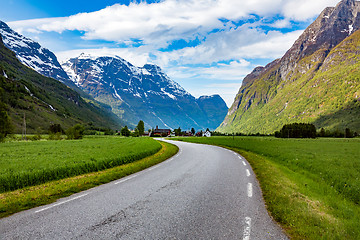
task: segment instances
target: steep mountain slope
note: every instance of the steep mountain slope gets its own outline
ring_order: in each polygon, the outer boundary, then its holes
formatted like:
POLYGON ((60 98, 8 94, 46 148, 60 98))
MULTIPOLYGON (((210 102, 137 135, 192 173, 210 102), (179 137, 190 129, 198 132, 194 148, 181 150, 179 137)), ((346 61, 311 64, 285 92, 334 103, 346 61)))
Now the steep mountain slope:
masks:
POLYGON ((39 128, 46 131, 50 125, 56 123, 61 124, 65 129, 77 123, 91 123, 96 126, 119 128, 119 119, 110 112, 110 110, 105 110, 91 103, 88 103, 81 98, 79 94, 69 88, 60 82, 51 78, 44 77, 31 69, 20 63, 13 52, 6 48, 0 37, 0 101, 7 105, 9 114, 13 122, 15 132, 21 132, 24 113, 26 116, 27 128, 28 132, 36 132, 39 128))
POLYGON ((25 65, 33 69, 42 75, 56 79, 67 84, 72 84, 69 78, 65 72, 62 68, 56 57, 52 52, 47 49, 40 46, 40 44, 30 39, 25 37, 18 33, 14 31, 4 22, 0 21, 0 34, 6 47, 16 53, 18 59, 25 65))
POLYGON ((218 130, 222 132, 267 133, 273 133, 287 123, 298 122, 314 122, 318 128, 337 129, 342 130, 348 127, 356 131, 360 130, 359 106, 360 86, 358 67, 359 47, 358 43, 360 24, 360 2, 352 0, 344 0, 333 8, 326 8, 320 15, 313 24, 311 24, 282 58, 278 59, 264 67, 258 67, 245 78, 237 96, 225 119, 218 130))
POLYGON ((143 120, 147 129, 155 126, 172 128, 174 129, 179 127, 186 129, 193 127, 199 129, 203 129, 207 128, 214 129, 219 126, 227 111, 226 103, 219 96, 210 98, 207 100, 204 98, 196 99, 178 84, 170 79, 159 67, 155 65, 147 64, 141 68, 136 67, 119 57, 94 57, 82 53, 79 57, 70 59, 61 65, 65 70, 75 83, 79 87, 99 101, 110 105, 116 114, 130 123, 130 125, 135 126, 139 120, 143 120), (208 106, 215 103, 220 109, 214 109, 208 106))

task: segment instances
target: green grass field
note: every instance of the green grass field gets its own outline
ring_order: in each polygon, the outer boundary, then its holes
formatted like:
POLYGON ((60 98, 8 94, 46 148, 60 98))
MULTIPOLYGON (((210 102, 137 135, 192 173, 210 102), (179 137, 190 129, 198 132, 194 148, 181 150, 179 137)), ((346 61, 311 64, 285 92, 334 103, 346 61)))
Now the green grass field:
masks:
POLYGON ((38 185, 24 188, 9 192, 0 193, 0 218, 2 218, 18 212, 39 206, 52 203, 53 202, 60 198, 69 196, 73 194, 96 186, 116 180, 131 174, 135 173, 159 163, 173 156, 178 152, 178 148, 174 145, 164 142, 160 142, 162 149, 155 154, 139 160, 108 169, 96 172, 84 174, 68 178, 48 182, 38 185))
POLYGON ((185 138, 179 139, 185 141, 218 145, 233 149, 247 158, 256 174, 261 186, 268 209, 272 215, 283 227, 292 239, 360 239, 360 139, 278 139, 269 137, 216 137, 209 138, 185 138))
POLYGON ((154 154, 161 149, 161 144, 153 139, 147 138, 131 138, 109 137, 93 137, 80 140, 52 141, 20 142, 8 142, 0 144, 0 192, 4 192, 36 185, 54 180, 62 179, 86 173, 99 171, 135 161, 154 154))

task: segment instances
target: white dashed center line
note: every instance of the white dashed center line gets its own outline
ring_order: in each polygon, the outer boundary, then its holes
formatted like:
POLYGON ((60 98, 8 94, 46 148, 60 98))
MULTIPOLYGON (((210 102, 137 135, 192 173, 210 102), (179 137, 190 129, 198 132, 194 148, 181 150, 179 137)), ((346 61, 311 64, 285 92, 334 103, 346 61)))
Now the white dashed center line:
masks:
POLYGON ((245 225, 246 223, 244 230, 243 240, 250 240, 251 226, 251 219, 250 217, 246 217, 245 220, 245 225))
POLYGON ((246 165, 245 161, 242 161, 243 165, 246 166, 246 165))
POLYGON ((252 183, 248 183, 247 187, 247 191, 248 197, 252 198, 251 197, 253 196, 252 183))
POLYGON ((251 175, 249 169, 246 169, 246 174, 248 178, 250 175, 251 175))

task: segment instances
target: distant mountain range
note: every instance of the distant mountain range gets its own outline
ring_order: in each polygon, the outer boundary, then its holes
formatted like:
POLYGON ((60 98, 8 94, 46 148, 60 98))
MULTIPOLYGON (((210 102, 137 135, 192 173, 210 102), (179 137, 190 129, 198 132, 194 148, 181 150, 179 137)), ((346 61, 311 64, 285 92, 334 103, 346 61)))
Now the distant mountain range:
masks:
POLYGON ((149 64, 141 68, 134 66, 120 57, 94 57, 84 54, 71 59, 60 65, 55 55, 32 40, 21 35, 10 28, 4 23, 0 21, 0 33, 6 47, 15 52, 17 57, 22 63, 43 75, 60 81, 79 93, 82 97, 103 107, 110 106, 111 110, 121 119, 120 123, 133 127, 142 119, 148 129, 155 126, 187 129, 193 127, 197 129, 215 129, 225 117, 228 108, 222 98, 218 95, 201 97, 197 99, 168 77, 158 66, 149 64))
POLYGON ((257 67, 244 79, 241 87, 225 119, 218 130, 222 132, 265 133, 272 133, 278 130, 285 124, 297 122, 314 123, 319 128, 342 131, 347 128, 360 132, 360 31, 360 2, 352 0, 343 0, 335 7, 326 8, 314 22, 304 32, 282 58, 276 60, 264 67, 257 67))
POLYGON ((166 127, 174 129, 179 127, 186 129, 193 127, 197 129, 215 129, 221 122, 225 116, 227 111, 227 106, 223 100, 219 95, 209 96, 204 96, 197 99, 189 93, 178 84, 170 79, 157 65, 147 64, 142 67, 136 67, 120 57, 93 57, 82 53, 79 57, 70 59, 61 65, 77 86, 78 86, 97 100, 111 106, 113 110, 118 116, 127 121, 134 127, 141 118, 148 128, 158 125, 160 127, 166 127))

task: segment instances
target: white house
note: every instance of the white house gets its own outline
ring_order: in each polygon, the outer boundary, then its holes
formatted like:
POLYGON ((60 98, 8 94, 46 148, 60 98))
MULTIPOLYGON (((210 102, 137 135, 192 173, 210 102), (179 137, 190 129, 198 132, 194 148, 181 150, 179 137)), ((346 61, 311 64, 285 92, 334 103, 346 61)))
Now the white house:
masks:
POLYGON ((211 132, 209 131, 205 131, 207 132, 203 132, 203 137, 211 137, 211 132))

